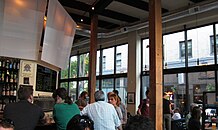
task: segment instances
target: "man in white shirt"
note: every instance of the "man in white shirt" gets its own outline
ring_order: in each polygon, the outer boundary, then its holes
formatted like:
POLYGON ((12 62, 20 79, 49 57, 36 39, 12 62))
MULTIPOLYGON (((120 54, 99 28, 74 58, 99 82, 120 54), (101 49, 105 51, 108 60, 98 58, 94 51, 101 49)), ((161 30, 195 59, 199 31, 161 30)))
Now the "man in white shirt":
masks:
POLYGON ((96 102, 89 104, 81 111, 81 115, 88 115, 94 122, 94 129, 97 130, 116 130, 114 129, 122 130, 122 126, 116 111, 113 105, 106 102, 105 101, 105 95, 103 91, 99 90, 97 91, 96 91, 94 95, 95 99, 96 102))

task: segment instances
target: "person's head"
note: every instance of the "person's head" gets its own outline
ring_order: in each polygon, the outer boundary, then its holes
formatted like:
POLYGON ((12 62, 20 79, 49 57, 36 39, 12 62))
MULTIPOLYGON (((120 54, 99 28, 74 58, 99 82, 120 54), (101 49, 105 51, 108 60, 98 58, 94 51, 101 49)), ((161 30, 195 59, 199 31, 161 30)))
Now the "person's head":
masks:
POLYGON ((3 118, 4 119, 0 120, 0 130, 14 130, 14 122, 13 121, 9 119, 3 118))
POLYGON ((179 108, 175 108, 173 112, 176 113, 180 113, 180 109, 179 108))
POLYGON ((60 88, 56 89, 57 90, 53 93, 52 97, 55 99, 56 103, 65 103, 72 104, 72 102, 69 96, 67 96, 67 92, 65 88, 60 88))
POLYGON ((67 129, 65 130, 94 130, 94 122, 87 116, 82 116, 78 114, 76 115, 69 121, 67 125, 67 129))
POLYGON ((83 99, 79 99, 74 103, 76 103, 81 111, 83 110, 83 109, 87 104, 87 102, 83 99))
POLYGON ((200 107, 196 106, 192 109, 191 113, 191 117, 195 119, 200 120, 201 115, 201 111, 200 107))
POLYGON ((150 119, 141 115, 136 115, 134 116, 133 116, 129 118, 125 127, 124 130, 154 130, 154 125, 150 119))
POLYGON ((103 91, 101 90, 99 90, 95 92, 94 97, 96 102, 99 101, 104 101, 105 99, 105 95, 103 91))
POLYGON ((108 94, 108 102, 115 106, 119 106, 120 102, 119 98, 118 98, 117 94, 113 93, 109 93, 111 94, 108 94))
POLYGON ((195 104, 197 103, 191 103, 190 106, 190 113, 194 107, 199 105, 195 104))
POLYGON ((117 90, 113 90, 113 92, 118 95, 119 95, 119 91, 117 90))
POLYGON ((89 98, 88 93, 87 91, 83 91, 80 95, 79 98, 84 99, 85 100, 89 98))
POLYGON ((20 88, 18 90, 18 99, 23 100, 28 100, 30 102, 34 101, 33 100, 33 90, 32 86, 20 86, 20 88))

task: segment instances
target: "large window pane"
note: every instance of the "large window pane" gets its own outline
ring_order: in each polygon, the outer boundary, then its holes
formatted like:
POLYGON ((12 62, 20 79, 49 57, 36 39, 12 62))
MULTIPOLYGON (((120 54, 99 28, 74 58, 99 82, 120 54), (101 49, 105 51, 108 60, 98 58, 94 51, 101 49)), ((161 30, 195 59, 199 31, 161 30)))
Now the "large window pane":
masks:
POLYGON ((121 98, 122 104, 123 102, 126 106, 127 102, 127 96, 126 98, 127 92, 127 78, 117 78, 116 80, 116 84, 115 89, 118 90, 120 98, 121 98))
POLYGON ((143 76, 142 79, 142 99, 145 99, 146 97, 145 91, 146 92, 148 90, 149 86, 149 76, 143 76))
POLYGON ((79 77, 88 77, 89 62, 89 53, 84 54, 80 55, 79 72, 79 77))
POLYGON ((70 59, 70 78, 76 78, 77 76, 77 56, 72 56, 70 59))
POLYGON ((203 100, 202 101, 203 92, 206 91, 215 91, 215 76, 214 71, 204 71, 206 72, 202 72, 190 73, 189 76, 189 87, 190 99, 190 103, 194 102, 195 103, 201 104, 203 100))
POLYGON ((88 93, 88 80, 83 80, 85 81, 79 81, 79 85, 78 90, 79 94, 83 91, 87 91, 88 93))
POLYGON ((75 81, 71 82, 70 82, 69 86, 70 84, 69 89, 69 96, 71 97, 72 101, 76 101, 77 97, 76 99, 76 92, 77 82, 75 81))
POLYGON ((103 75, 110 74, 114 74, 114 47, 106 49, 103 50, 102 65, 102 73, 103 75))
POLYGON ((111 92, 115 89, 113 87, 114 83, 114 79, 103 79, 102 82, 102 91, 104 91, 106 98, 105 100, 107 101, 107 93, 110 92, 111 92))
POLYGON ((142 49, 143 53, 143 62, 142 60, 143 64, 143 71, 149 70, 149 39, 144 39, 143 42, 143 51, 142 49))
MULTIPOLYGON (((187 31, 187 35, 188 41, 191 41, 192 45, 192 57, 191 57, 188 55, 188 66, 194 66, 203 65, 214 64, 214 58, 212 46, 213 46, 211 42, 211 37, 213 37, 213 26, 211 25, 209 26, 207 26, 190 30, 187 31)), ((188 51, 188 54, 190 53, 189 49, 188 51)))
POLYGON ((173 34, 165 35, 163 37, 164 55, 164 66, 165 70, 167 68, 176 68, 185 67, 185 60, 182 58, 181 60, 181 51, 180 47, 184 47, 180 45, 182 44, 181 43, 185 41, 184 36, 184 31, 180 32, 174 33, 173 34))
POLYGON ((186 95, 185 86, 186 88, 185 82, 186 84, 185 79, 185 74, 183 73, 179 73, 177 74, 172 74, 164 75, 164 89, 163 87, 164 92, 165 92, 169 95, 169 99, 173 105, 172 107, 175 108, 179 108, 183 114, 184 110, 185 112, 185 103, 186 95))
POLYGON ((116 73, 126 73, 127 71, 127 66, 128 60, 127 62, 128 56, 128 44, 124 44, 126 45, 117 46, 116 55, 116 73))
POLYGON ((97 51, 96 65, 96 76, 100 75, 99 74, 100 68, 100 51, 97 51))
POLYGON ((61 79, 67 79, 68 77, 68 66, 66 69, 62 70, 61 71, 61 79))

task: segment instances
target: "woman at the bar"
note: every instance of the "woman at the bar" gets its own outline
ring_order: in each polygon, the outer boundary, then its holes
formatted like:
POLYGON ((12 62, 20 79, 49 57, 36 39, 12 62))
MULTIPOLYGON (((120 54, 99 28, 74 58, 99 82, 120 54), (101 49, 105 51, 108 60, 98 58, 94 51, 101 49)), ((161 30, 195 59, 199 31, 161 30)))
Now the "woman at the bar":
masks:
POLYGON ((68 95, 67 97, 67 92, 65 88, 58 88, 53 94, 53 98, 55 99, 56 103, 54 106, 53 111, 53 117, 55 121, 57 128, 57 130, 66 130, 66 128, 67 124, 72 117, 77 114, 80 114, 80 110, 76 104, 72 102, 71 98, 68 95))

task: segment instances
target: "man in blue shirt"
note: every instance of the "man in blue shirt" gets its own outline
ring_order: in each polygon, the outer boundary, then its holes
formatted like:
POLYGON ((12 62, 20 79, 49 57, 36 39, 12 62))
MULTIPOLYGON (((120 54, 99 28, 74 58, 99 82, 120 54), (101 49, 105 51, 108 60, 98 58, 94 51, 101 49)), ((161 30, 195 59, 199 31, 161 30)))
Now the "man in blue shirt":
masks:
POLYGON ((99 90, 97 91, 96 91, 94 95, 95 99, 96 102, 89 104, 81 111, 81 115, 88 115, 94 122, 94 129, 97 130, 116 130, 114 129, 122 130, 122 127, 121 122, 113 105, 106 102, 105 101, 105 96, 103 91, 99 90))

